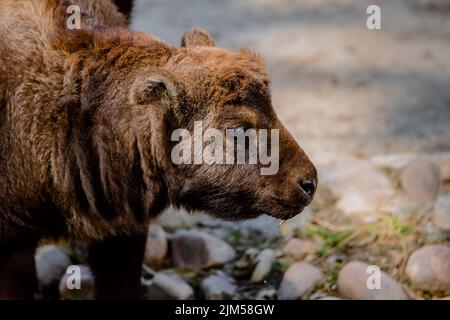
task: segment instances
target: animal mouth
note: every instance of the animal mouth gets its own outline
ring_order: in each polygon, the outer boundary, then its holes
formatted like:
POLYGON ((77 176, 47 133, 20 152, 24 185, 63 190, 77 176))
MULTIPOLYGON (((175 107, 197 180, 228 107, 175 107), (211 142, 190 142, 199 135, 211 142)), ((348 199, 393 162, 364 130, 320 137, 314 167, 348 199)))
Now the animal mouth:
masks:
POLYGON ((278 210, 273 210, 275 211, 268 214, 278 219, 285 220, 291 219, 292 218, 299 214, 303 211, 307 204, 306 205, 301 202, 297 202, 287 201, 283 199, 276 198, 272 198, 272 200, 276 206, 278 210))

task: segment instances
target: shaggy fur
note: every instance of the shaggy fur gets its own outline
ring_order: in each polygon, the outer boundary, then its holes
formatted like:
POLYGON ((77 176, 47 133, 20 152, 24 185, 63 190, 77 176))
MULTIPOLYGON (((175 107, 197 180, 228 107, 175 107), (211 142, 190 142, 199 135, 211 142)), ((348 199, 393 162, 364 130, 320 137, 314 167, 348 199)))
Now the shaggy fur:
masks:
POLYGON ((317 181, 316 170, 305 154, 278 120, 271 105, 268 79, 262 59, 259 55, 246 51, 232 52, 214 47, 214 41, 206 32, 195 29, 184 34, 181 48, 171 46, 151 36, 126 29, 126 19, 109 0, 73 1, 82 8, 82 30, 66 30, 68 1, 48 0, 1 0, 0 6, 0 167, 0 297, 18 298, 31 297, 36 281, 24 282, 15 266, 19 260, 30 261, 36 245, 43 238, 82 240, 90 245, 90 256, 97 282, 97 298, 137 297, 139 292, 139 273, 146 227, 168 205, 203 211, 229 219, 251 218, 263 213, 286 219, 300 212, 313 199, 299 187, 299 181, 317 181), (243 124, 256 128, 280 128, 280 171, 274 176, 260 176, 259 165, 174 165, 169 155, 174 144, 170 139, 172 131, 179 127, 193 130, 194 120, 203 120, 205 130, 209 127, 223 130, 243 124), (112 267, 111 256, 121 254, 123 265, 112 267))

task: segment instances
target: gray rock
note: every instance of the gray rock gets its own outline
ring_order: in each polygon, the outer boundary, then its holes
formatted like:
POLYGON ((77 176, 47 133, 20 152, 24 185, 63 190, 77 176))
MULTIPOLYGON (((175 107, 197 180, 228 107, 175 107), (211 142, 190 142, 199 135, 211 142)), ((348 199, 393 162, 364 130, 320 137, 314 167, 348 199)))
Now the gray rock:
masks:
POLYGON ((322 170, 322 174, 319 179, 322 185, 328 187, 339 199, 336 206, 348 215, 356 215, 364 219, 366 219, 368 213, 374 212, 386 203, 395 193, 392 183, 388 177, 375 167, 370 161, 349 156, 336 159, 328 164, 326 170, 322 170))
POLYGON ((289 300, 301 298, 305 295, 311 293, 322 281, 324 277, 321 271, 316 267, 309 263, 305 262, 296 262, 289 267, 283 276, 278 292, 279 299, 285 300, 289 300))
POLYGON ((73 287, 74 283, 75 284, 73 276, 75 275, 69 266, 68 269, 61 279, 59 284, 59 288, 60 298, 64 300, 90 300, 94 298, 94 278, 91 269, 87 266, 81 265, 74 266, 79 268, 79 287, 73 287))
POLYGON ((256 258, 256 266, 252 274, 250 281, 253 283, 258 283, 263 281, 267 276, 270 272, 276 260, 276 254, 274 250, 270 249, 265 249, 260 252, 256 258))
POLYGON ((440 184, 440 167, 433 161, 420 158, 416 158, 408 163, 401 173, 401 185, 406 194, 414 201, 422 203, 433 202, 438 193, 440 184))
POLYGON ((450 247, 442 245, 431 245, 420 248, 412 253, 408 260, 406 268, 406 273, 414 289, 425 290, 432 292, 441 292, 450 293, 450 247))
POLYGON ((450 194, 448 194, 438 198, 435 204, 433 216, 433 221, 436 227, 437 227, 442 230, 449 231, 450 231, 450 194))
POLYGON ((264 239, 271 239, 276 238, 280 236, 279 225, 279 220, 273 217, 265 215, 262 215, 254 219, 251 219, 242 221, 237 224, 240 231, 243 236, 247 238, 251 238, 258 237, 264 239))
POLYGON ((169 228, 189 228, 194 226, 198 223, 202 215, 192 214, 183 209, 175 209, 171 207, 167 209, 158 217, 157 222, 159 225, 169 228))
POLYGON ((440 168, 441 174, 441 181, 445 183, 450 182, 450 159, 448 162, 441 164, 440 168))
POLYGON ((375 164, 378 168, 388 169, 392 171, 397 171, 402 169, 406 166, 408 162, 414 159, 417 155, 410 153, 395 153, 391 154, 385 154, 375 155, 370 158, 370 161, 375 164))
POLYGON ((39 248, 38 249, 35 256, 36 270, 40 290, 46 295, 47 292, 57 293, 59 283, 62 276, 65 272, 67 267, 71 265, 71 261, 67 252, 67 251, 59 247, 52 245, 46 245, 39 248))
POLYGON ((147 299, 152 300, 188 300, 194 298, 194 292, 191 286, 179 276, 172 274, 168 274, 160 272, 156 273, 151 281, 151 283, 148 287, 145 295, 147 299))
POLYGON ((297 260, 299 260, 303 258, 308 254, 312 254, 316 252, 319 248, 319 247, 318 243, 309 240, 305 240, 296 238, 291 238, 286 244, 283 249, 283 253, 284 255, 289 256, 297 260))
POLYGON ((273 288, 264 288, 260 290, 259 290, 255 298, 257 300, 273 300, 275 299, 277 294, 277 290, 273 288))
POLYGON ((198 268, 208 268, 214 266, 222 265, 234 259, 235 257, 235 251, 228 243, 210 234, 204 232, 193 230, 186 231, 178 231, 171 237, 172 251, 172 259, 175 266, 181 268, 191 267, 198 268))
POLYGON ((232 297, 236 292, 236 286, 231 278, 220 272, 216 275, 209 276, 202 280, 201 284, 201 288, 203 292, 205 299, 210 300, 217 300, 226 299, 232 297))
POLYGON ((313 214, 312 210, 308 207, 303 210, 303 212, 299 214, 294 217, 283 222, 279 227, 280 233, 284 236, 292 236, 296 234, 296 232, 305 229, 309 222, 311 221, 313 214))
POLYGON ((165 231, 157 224, 151 224, 149 227, 148 232, 145 252, 144 257, 144 263, 150 267, 154 269, 159 269, 163 263, 168 251, 168 243, 165 231))
POLYGON ((356 300, 406 300, 408 297, 403 290, 401 285, 384 272, 380 271, 380 288, 375 287, 369 288, 369 283, 372 285, 377 285, 370 280, 376 275, 368 270, 369 265, 363 262, 354 260, 348 263, 341 269, 337 283, 337 288, 340 295, 345 298, 356 300))

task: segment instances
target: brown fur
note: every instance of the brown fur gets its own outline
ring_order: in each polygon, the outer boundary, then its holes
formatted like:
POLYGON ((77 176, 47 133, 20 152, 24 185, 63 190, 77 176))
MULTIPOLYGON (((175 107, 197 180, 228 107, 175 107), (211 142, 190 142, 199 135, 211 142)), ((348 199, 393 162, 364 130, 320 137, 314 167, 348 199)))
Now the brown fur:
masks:
MULTIPOLYGON (((1 0, 0 5, 0 178, 0 266, 14 263, 13 257, 1 248, 8 246, 20 248, 31 253, 41 238, 75 238, 91 243, 91 251, 102 258, 92 260, 98 280, 113 277, 114 271, 105 272, 106 264, 119 241, 139 249, 147 224, 169 205, 203 211, 230 219, 251 218, 263 213, 285 219, 298 213, 313 199, 299 188, 298 181, 306 179, 317 180, 315 168, 277 118, 270 101, 269 83, 262 58, 258 55, 247 51, 232 52, 214 47, 214 42, 205 31, 189 30, 183 38, 181 49, 173 47, 151 36, 126 29, 126 19, 109 0, 91 1, 85 0, 73 1, 82 7, 82 30, 65 30, 67 1, 47 0, 1 0), (256 128, 280 128, 280 171, 274 176, 260 176, 259 165, 174 165, 169 156, 174 143, 170 139, 172 131, 177 128, 193 129, 193 120, 203 120, 205 126, 223 130, 244 123, 256 128)), ((119 281, 107 287, 97 287, 98 297, 134 297, 138 294, 122 295, 124 283, 119 281)), ((132 250, 123 249, 123 255, 131 256, 129 269, 124 266, 117 273, 123 275, 124 270, 134 270, 135 280, 142 258, 132 250)), ((29 296, 25 289, 22 296, 29 296)))

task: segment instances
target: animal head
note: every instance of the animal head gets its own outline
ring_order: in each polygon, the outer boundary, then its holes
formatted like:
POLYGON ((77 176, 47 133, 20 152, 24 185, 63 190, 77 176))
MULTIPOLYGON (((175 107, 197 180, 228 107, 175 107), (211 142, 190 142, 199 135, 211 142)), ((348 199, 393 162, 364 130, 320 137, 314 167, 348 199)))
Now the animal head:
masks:
POLYGON ((195 28, 184 35, 181 48, 177 48, 160 69, 149 68, 148 73, 140 73, 132 86, 131 104, 158 108, 158 112, 167 116, 159 118, 162 122, 159 139, 164 151, 164 158, 159 161, 169 175, 168 181, 173 205, 193 210, 199 210, 228 219, 242 219, 255 217, 261 214, 268 214, 281 219, 293 217, 312 201, 317 185, 317 174, 314 165, 277 117, 271 102, 270 85, 263 59, 255 53, 244 50, 233 52, 216 47, 213 39, 204 31, 195 28), (238 162, 238 154, 243 155, 238 162))
POLYGON ((117 212, 143 210, 151 215, 166 203, 192 210, 198 210, 228 219, 244 219, 266 214, 282 219, 293 217, 312 201, 317 185, 317 171, 307 156, 277 117, 271 102, 270 86, 263 59, 257 54, 244 50, 233 52, 216 47, 212 38, 204 31, 194 29, 184 34, 181 48, 174 48, 146 35, 121 31, 109 35, 102 31, 99 38, 94 31, 76 32, 72 38, 62 38, 69 53, 67 64, 72 85, 64 90, 81 92, 81 105, 76 159, 86 194, 92 193, 91 207, 101 202, 96 194, 100 193, 105 203, 113 201, 117 212))

